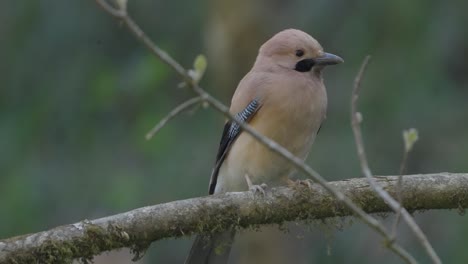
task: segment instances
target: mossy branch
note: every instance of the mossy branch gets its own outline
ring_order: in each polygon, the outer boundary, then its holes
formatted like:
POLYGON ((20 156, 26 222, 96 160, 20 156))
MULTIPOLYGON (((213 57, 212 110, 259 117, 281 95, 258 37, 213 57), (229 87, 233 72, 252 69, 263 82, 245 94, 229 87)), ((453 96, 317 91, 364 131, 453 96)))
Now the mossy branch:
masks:
MULTIPOLYGON (((238 119, 230 112, 228 107, 212 96, 199 86, 199 79, 203 74, 204 70, 198 69, 195 62, 195 71, 200 73, 195 75, 195 79, 191 71, 184 68, 174 59, 163 50, 156 45, 134 21, 127 12, 126 1, 121 1, 116 9, 108 4, 106 0, 96 0, 97 3, 108 13, 122 22, 138 40, 142 42, 152 53, 155 56, 175 71, 183 80, 186 86, 190 87, 192 91, 202 98, 203 103, 211 107, 239 125, 243 129, 243 133, 248 133, 261 144, 284 159, 297 169, 298 172, 302 173, 308 178, 320 185, 326 190, 335 198, 348 207, 356 217, 378 233, 387 241, 391 237, 391 233, 387 231, 386 227, 376 219, 365 213, 359 206, 354 203, 345 195, 328 184, 327 180, 311 167, 304 163, 303 159, 296 157, 284 147, 255 130, 248 124, 238 119)), ((395 241, 391 243, 385 243, 387 247, 407 263, 413 264, 417 262, 408 252, 395 241)))
MULTIPOLYGON (((291 188, 283 187, 273 189, 264 196, 255 195, 251 192, 240 192, 176 201, 137 209, 127 212, 90 221, 86 220, 78 223, 57 227, 48 231, 0 240, 0 263, 67 263, 74 259, 91 260, 93 256, 105 251, 125 247, 131 248, 137 259, 152 242, 165 238, 185 236, 200 233, 217 232, 231 227, 242 228, 254 227, 264 224, 281 224, 288 221, 307 221, 352 215, 351 211, 322 187, 314 184, 311 189, 304 187, 291 188)), ((409 211, 440 209, 457 209, 461 212, 468 207, 468 174, 439 173, 435 174, 405 175, 401 192, 404 206, 409 211)), ((393 212, 386 203, 371 189, 366 178, 357 178, 340 181, 330 182, 332 186, 346 195, 368 213, 393 212)), ((376 182, 393 196, 396 197, 398 176, 381 176, 375 178, 376 182)))

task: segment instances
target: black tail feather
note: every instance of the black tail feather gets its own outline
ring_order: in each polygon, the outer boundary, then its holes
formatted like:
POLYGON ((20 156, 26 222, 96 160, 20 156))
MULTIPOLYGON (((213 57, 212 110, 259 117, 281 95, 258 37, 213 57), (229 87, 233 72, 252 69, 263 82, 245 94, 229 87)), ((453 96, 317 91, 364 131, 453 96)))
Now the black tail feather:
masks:
POLYGON ((231 230, 211 235, 197 235, 187 258, 184 264, 226 264, 228 260, 231 249, 235 234, 235 230, 231 230))

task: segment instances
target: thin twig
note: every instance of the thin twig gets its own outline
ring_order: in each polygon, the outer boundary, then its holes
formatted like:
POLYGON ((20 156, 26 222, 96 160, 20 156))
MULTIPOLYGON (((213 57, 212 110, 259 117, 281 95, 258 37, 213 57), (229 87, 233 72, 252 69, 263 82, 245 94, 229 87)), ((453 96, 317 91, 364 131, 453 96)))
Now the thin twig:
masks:
MULTIPOLYGON (((357 110, 357 102, 359 95, 361 80, 367 65, 371 57, 367 55, 363 62, 358 74, 355 78, 351 102, 351 121, 353 130, 359 159, 362 171, 371 186, 375 191, 392 209, 396 213, 401 212, 403 218, 417 238, 431 259, 433 263, 440 264, 441 261, 426 237, 407 210, 403 207, 380 186, 376 183, 368 164, 367 158, 365 153, 360 124, 362 120, 362 116, 357 110)), ((387 236, 391 246, 395 241, 391 239, 391 236, 387 236)))
MULTIPOLYGON (((269 149, 283 157, 300 171, 311 178, 317 183, 323 187, 338 200, 345 204, 348 208, 354 212, 357 217, 370 227, 386 238, 390 237, 389 233, 383 225, 373 217, 367 214, 357 205, 342 193, 331 186, 320 174, 304 163, 304 161, 295 156, 286 149, 270 139, 257 132, 249 125, 239 120, 231 114, 226 106, 206 92, 189 76, 184 68, 171 57, 157 46, 151 40, 126 13, 124 17, 119 17, 134 35, 147 46, 152 53, 178 73, 192 90, 203 98, 207 103, 230 119, 238 123, 243 130, 248 133, 269 149)), ((406 250, 395 243, 389 243, 389 248, 407 263, 418 263, 406 250)))
POLYGON ((113 7, 105 0, 96 0, 97 4, 107 12, 111 15, 117 18, 122 19, 125 15, 126 17, 126 11, 117 9, 113 7))
POLYGON ((203 98, 199 96, 192 98, 182 103, 175 108, 171 111, 152 128, 145 136, 147 140, 150 140, 155 134, 159 132, 159 130, 165 126, 167 122, 171 120, 176 116, 182 112, 186 110, 192 106, 197 104, 204 100, 203 99, 203 98))
POLYGON ((175 60, 164 51, 154 44, 150 38, 145 34, 126 12, 112 7, 104 0, 96 0, 97 3, 108 13, 116 18, 121 19, 135 36, 138 40, 142 41, 145 46, 158 58, 164 63, 174 70, 182 77, 184 81, 188 83, 193 81, 184 68, 175 60))
POLYGON ((397 197, 400 207, 396 215, 392 235, 394 239, 396 237, 397 229, 399 222, 400 222, 401 212, 403 205, 402 193, 403 183, 403 174, 405 173, 408 157, 414 145, 418 139, 418 133, 416 129, 412 128, 403 131, 403 136, 404 148, 403 157, 402 161, 400 165, 400 170, 397 187, 397 197))
MULTIPOLYGON (((331 186, 328 183, 321 175, 309 166, 301 159, 295 156, 286 149, 274 141, 264 136, 255 130, 249 125, 236 119, 237 118, 230 113, 228 108, 208 94, 203 90, 197 86, 193 86, 194 90, 198 93, 206 96, 206 101, 217 110, 221 112, 231 120, 235 120, 240 126, 244 130, 269 149, 283 157, 300 171, 311 178, 325 189, 337 199, 342 202, 363 222, 387 239, 388 239, 391 235, 382 224, 373 217, 367 214, 357 205, 342 193, 331 186)), ((389 246, 391 250, 403 259, 407 263, 417 263, 417 261, 404 249, 392 242, 389 246)))
POLYGON ((397 200, 399 204, 399 208, 396 214, 395 219, 392 230, 392 240, 396 239, 397 232, 397 228, 399 224, 401 216, 401 211, 403 207, 402 189, 403 187, 403 175, 405 171, 409 152, 408 150, 404 149, 403 157, 400 166, 399 175, 397 183, 396 194, 397 196, 397 200))

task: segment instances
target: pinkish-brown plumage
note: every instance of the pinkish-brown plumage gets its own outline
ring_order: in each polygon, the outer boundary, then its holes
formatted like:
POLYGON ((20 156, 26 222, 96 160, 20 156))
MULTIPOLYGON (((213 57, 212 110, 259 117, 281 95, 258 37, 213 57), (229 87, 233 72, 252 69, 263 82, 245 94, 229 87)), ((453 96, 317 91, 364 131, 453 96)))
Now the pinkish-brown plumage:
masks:
MULTIPOLYGON (((326 90, 322 80, 321 71, 325 66, 339 63, 343 60, 337 56, 324 52, 320 44, 308 34, 296 29, 288 29, 278 33, 266 42, 260 49, 254 65, 251 70, 240 82, 232 99, 230 110, 232 114, 241 113, 254 100, 258 100, 260 107, 246 120, 257 131, 280 144, 296 156, 302 159, 306 158, 322 123, 326 116, 327 100, 326 90)), ((294 168, 285 160, 277 154, 269 150, 247 133, 241 132, 230 138, 228 133, 223 134, 223 139, 229 142, 228 146, 221 144, 220 153, 212 177, 211 184, 214 188, 214 193, 220 193, 236 191, 245 191, 249 189, 245 176, 251 179, 253 184, 259 185, 265 183, 270 186, 285 184, 289 176, 294 172, 294 168)), ((232 230, 212 236, 205 240, 198 238, 194 244, 186 263, 223 263, 227 262, 233 235, 232 230), (214 249, 221 243, 225 248, 224 252, 217 254, 214 249)))
MULTIPOLYGON (((230 111, 235 114, 243 110, 251 100, 256 99, 260 101, 261 107, 249 123, 256 130, 285 147, 293 154, 303 159, 307 156, 322 122, 326 118, 327 96, 321 75, 322 66, 312 67, 310 71, 302 72, 295 70, 296 63, 304 59, 312 59, 320 57, 325 54, 320 44, 308 34, 296 29, 288 29, 276 34, 261 47, 255 63, 251 70, 240 82, 232 99, 230 111), (303 54, 300 58, 295 53, 299 50, 303 50, 303 54)), ((215 193, 248 190, 244 175, 248 175, 254 184, 260 184, 265 183, 271 186, 285 184, 289 176, 294 170, 292 166, 277 154, 269 150, 246 133, 241 133, 232 146, 226 158, 220 168, 215 193)))

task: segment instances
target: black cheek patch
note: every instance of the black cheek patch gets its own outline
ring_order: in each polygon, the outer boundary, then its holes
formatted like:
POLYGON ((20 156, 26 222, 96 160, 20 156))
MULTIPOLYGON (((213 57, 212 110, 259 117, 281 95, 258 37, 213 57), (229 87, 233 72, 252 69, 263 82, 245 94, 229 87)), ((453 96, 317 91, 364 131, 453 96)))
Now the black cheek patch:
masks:
POLYGON ((304 59, 296 63, 295 70, 301 72, 309 72, 315 64, 315 61, 312 59, 304 59))

